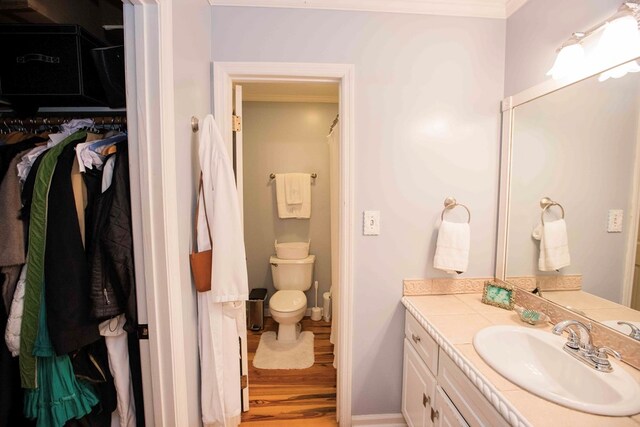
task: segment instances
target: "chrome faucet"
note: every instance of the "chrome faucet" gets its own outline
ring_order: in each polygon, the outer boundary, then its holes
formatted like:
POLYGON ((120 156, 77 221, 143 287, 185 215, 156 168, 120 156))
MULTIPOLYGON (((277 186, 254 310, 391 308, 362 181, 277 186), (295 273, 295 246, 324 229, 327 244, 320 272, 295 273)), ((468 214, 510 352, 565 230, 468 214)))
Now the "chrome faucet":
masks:
POLYGON ((591 325, 583 323, 579 321, 570 319, 559 322, 553 327, 552 332, 557 335, 561 335, 566 329, 569 334, 568 340, 563 347, 565 351, 582 362, 599 371, 604 372, 611 372, 613 369, 608 359, 607 354, 609 354, 620 360, 621 356, 618 352, 608 347, 603 347, 597 348, 592 344, 591 335, 591 325), (575 326, 578 329, 579 337, 573 329, 568 329, 575 326))
POLYGON ((622 321, 618 321, 617 324, 620 325, 626 325, 630 327, 631 328, 631 332, 629 334, 630 337, 636 340, 640 340, 640 328, 637 327, 633 324, 628 322, 622 321))

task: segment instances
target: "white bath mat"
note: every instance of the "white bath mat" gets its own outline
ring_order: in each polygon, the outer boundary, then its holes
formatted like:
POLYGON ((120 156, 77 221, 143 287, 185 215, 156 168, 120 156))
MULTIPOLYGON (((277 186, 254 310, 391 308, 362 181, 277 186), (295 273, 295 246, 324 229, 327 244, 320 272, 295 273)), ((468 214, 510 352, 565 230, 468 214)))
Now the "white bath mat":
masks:
POLYGON ((289 343, 283 343, 276 341, 276 332, 264 332, 261 336, 259 344, 253 360, 253 367, 261 369, 303 369, 311 367, 314 363, 314 334, 309 331, 302 331, 297 342, 289 343))

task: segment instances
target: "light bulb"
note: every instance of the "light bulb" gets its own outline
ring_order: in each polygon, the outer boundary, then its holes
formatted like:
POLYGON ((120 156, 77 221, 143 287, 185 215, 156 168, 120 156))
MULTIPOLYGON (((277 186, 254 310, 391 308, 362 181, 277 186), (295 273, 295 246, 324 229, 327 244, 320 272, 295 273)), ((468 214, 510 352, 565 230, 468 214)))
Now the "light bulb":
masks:
POLYGON ((599 76, 598 81, 602 82, 610 78, 618 79, 622 77, 628 73, 640 72, 640 65, 634 60, 604 72, 599 76))
POLYGON ((638 23, 632 15, 624 15, 606 24, 604 31, 594 51, 594 60, 596 65, 601 66, 614 65, 628 59, 635 57, 640 56, 640 32, 638 29, 638 23))
POLYGON ((569 76, 582 69, 584 62, 584 50, 580 43, 576 43, 563 47, 557 55, 554 65, 546 74, 553 77, 553 79, 558 80, 569 76))

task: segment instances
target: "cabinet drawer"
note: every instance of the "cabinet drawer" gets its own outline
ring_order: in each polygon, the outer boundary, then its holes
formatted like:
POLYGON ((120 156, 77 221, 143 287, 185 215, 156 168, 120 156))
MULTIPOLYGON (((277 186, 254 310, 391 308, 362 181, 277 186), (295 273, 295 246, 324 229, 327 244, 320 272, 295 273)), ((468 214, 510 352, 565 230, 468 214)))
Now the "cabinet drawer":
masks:
POLYGON ((438 346, 435 341, 409 312, 406 310, 405 323, 405 333, 406 337, 411 343, 422 359, 430 371, 435 374, 437 372, 438 360, 438 346))
POLYGON ((402 412, 409 427, 431 427, 433 424, 431 418, 431 406, 435 400, 436 382, 435 376, 428 370, 421 358, 413 347, 405 337, 404 342, 402 405, 402 412))
POLYGON ((494 427, 510 426, 507 422, 473 384, 444 351, 440 349, 437 381, 469 425, 473 427, 479 426, 494 427))

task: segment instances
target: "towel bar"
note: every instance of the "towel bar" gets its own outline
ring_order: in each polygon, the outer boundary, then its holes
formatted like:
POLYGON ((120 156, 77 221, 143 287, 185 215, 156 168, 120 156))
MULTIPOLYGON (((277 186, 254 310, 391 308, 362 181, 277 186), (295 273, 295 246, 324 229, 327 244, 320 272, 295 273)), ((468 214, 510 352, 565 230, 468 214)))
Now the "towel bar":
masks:
MULTIPOLYGON (((271 173, 269 177, 270 177, 271 181, 272 180, 276 178, 276 174, 275 173, 271 173)), ((310 173, 310 177, 313 179, 316 179, 317 177, 317 173, 313 173, 311 175, 310 173)))

